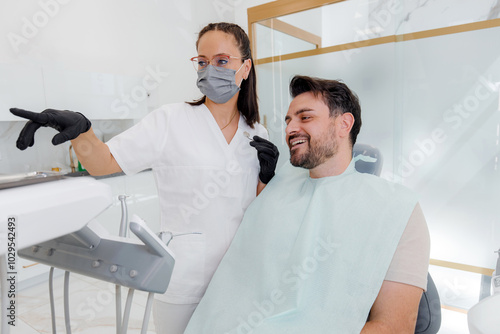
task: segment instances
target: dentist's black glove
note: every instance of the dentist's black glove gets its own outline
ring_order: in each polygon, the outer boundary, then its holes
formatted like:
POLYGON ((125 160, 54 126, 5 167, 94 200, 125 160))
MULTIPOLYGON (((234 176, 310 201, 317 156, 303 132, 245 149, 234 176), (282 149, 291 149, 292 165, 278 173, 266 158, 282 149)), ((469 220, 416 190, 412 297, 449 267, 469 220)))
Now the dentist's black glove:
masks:
POLYGON ((250 143, 251 146, 255 147, 258 153, 258 158, 260 165, 260 169, 259 178, 262 183, 267 184, 272 178, 275 174, 275 171, 279 156, 279 152, 277 148, 273 143, 258 136, 254 136, 252 141, 250 143))
POLYGON ((33 112, 22 109, 14 108, 10 108, 10 112, 15 115, 29 120, 20 133, 16 143, 17 148, 24 151, 28 146, 31 147, 34 143, 34 133, 41 127, 51 127, 60 132, 52 138, 52 144, 57 145, 69 140, 75 139, 77 137, 82 133, 86 132, 91 128, 91 123, 85 116, 80 113, 65 110, 63 111, 51 109, 47 109, 40 113, 33 112))

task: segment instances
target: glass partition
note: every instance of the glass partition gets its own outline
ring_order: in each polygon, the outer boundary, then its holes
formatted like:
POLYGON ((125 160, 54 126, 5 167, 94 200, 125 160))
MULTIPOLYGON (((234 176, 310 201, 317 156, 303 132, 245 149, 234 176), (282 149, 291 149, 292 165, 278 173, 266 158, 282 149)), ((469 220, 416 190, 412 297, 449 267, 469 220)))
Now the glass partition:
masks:
POLYGON ((491 42, 500 36, 500 27, 486 29, 398 43, 399 54, 404 61, 401 71, 401 97, 402 135, 394 139, 401 142, 402 148, 396 172, 406 185, 418 192, 426 212, 433 239, 432 256, 439 259, 470 264, 482 267, 494 268, 496 257, 492 252, 500 247, 500 211, 495 202, 500 199, 500 174, 498 169, 500 116, 499 94, 500 76, 500 44, 491 42))
POLYGON ((499 17, 493 0, 463 1, 459 2, 445 1, 418 1, 374 0, 349 0, 301 1, 301 6, 292 7, 289 0, 281 0, 284 15, 260 15, 265 18, 254 21, 253 31, 255 35, 254 54, 259 59, 321 48, 325 48, 352 43, 357 43, 371 39, 399 35, 408 35, 436 29, 440 29, 481 22, 499 17))
POLYGON ((254 52, 258 58, 264 58, 278 56, 285 54, 314 49, 318 46, 311 41, 306 40, 296 37, 285 28, 277 31, 276 27, 289 27, 284 23, 286 22, 273 19, 259 22, 255 28, 255 33, 259 41, 258 46, 254 52))
POLYGON ((431 236, 431 264, 437 264, 435 281, 443 296, 444 306, 464 313, 479 299, 479 286, 470 289, 471 281, 481 284, 481 291, 489 290, 488 279, 495 267, 497 256, 494 252, 500 248, 500 209, 496 202, 500 199, 500 174, 499 170, 500 140, 500 44, 496 42, 500 33, 500 11, 496 1, 487 0, 454 2, 445 1, 404 2, 387 0, 307 1, 299 8, 290 6, 290 0, 273 1, 273 17, 266 17, 263 4, 258 11, 249 10, 249 22, 257 55, 258 92, 270 137, 280 150, 280 165, 289 158, 288 148, 284 141, 284 120, 290 101, 288 85, 292 77, 297 74, 342 80, 358 94, 361 103, 363 124, 357 142, 373 145, 381 150, 385 162, 381 177, 403 184, 417 192, 428 223, 431 236), (284 33, 268 27, 267 37, 254 31, 261 21, 273 19, 280 20, 316 36, 321 44, 305 46, 305 39, 298 33, 283 37, 284 33), (272 36, 273 47, 268 47, 272 36))

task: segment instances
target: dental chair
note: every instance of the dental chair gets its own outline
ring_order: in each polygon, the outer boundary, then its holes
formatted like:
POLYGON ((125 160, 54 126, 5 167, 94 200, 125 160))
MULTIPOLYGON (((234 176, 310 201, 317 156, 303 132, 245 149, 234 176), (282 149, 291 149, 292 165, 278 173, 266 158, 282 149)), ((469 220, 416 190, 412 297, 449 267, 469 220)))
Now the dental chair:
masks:
MULTIPOLYGON (((439 296, 435 285, 429 273, 427 279, 427 291, 423 293, 420 301, 415 331, 415 334, 437 334, 441 324, 441 309, 439 296)), ((353 158, 355 161, 355 167, 358 172, 372 174, 373 174, 379 177, 382 169, 383 159, 380 150, 372 146, 365 144, 355 144, 353 148, 353 158)))

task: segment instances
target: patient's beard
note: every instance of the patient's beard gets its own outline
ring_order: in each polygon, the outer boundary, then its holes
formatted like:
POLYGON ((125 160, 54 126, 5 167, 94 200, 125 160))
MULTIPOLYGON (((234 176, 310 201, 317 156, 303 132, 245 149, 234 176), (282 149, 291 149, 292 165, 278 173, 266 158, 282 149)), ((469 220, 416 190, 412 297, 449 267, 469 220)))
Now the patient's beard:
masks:
POLYGON ((317 136, 320 140, 313 140, 309 135, 308 148, 305 153, 299 154, 297 149, 294 153, 290 152, 291 156, 290 161, 293 166, 300 167, 307 169, 312 169, 320 165, 335 155, 338 150, 338 144, 335 138, 335 130, 332 125, 326 135, 317 136))

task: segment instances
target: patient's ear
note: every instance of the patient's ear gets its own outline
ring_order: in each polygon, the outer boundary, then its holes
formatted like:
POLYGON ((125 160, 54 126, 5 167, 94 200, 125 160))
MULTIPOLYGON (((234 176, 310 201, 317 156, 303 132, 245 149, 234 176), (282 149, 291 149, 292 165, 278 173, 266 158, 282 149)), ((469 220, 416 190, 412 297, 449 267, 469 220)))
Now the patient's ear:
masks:
POLYGON ((353 114, 348 112, 338 116, 338 126, 339 134, 337 134, 341 137, 349 137, 350 132, 354 124, 355 120, 353 114))

